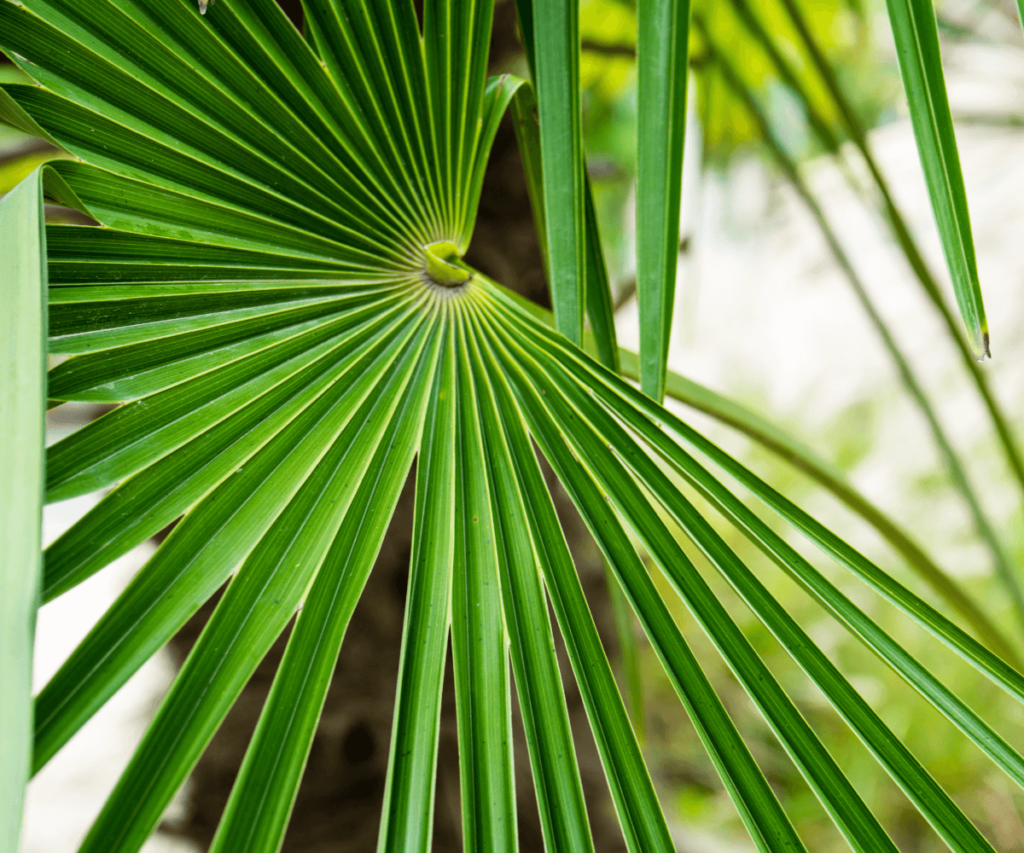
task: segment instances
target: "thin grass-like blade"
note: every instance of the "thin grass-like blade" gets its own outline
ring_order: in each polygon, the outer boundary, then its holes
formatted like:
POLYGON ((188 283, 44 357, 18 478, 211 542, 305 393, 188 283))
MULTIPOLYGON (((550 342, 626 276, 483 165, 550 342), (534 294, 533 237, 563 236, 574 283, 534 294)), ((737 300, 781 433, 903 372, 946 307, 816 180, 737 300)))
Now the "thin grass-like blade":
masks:
MULTIPOLYGON (((384 438, 429 337, 420 331, 392 365, 377 394, 372 395, 336 439, 255 547, 231 582, 129 764, 82 845, 81 853, 127 853, 140 848, 267 651, 284 629, 328 553, 372 459, 384 438)), ((271 809, 266 818, 274 825, 276 816, 271 809)))
POLYGON ((424 349, 399 406, 395 410, 349 510, 328 551, 305 600, 210 850, 218 853, 229 851, 275 853, 282 843, 345 632, 379 550, 418 444, 428 393, 433 388, 438 334, 432 331, 433 342, 424 349))
POLYGON ((547 487, 536 459, 527 429, 496 355, 490 361, 490 383, 496 397, 506 441, 510 449, 509 464, 515 471, 536 554, 580 689, 605 770, 628 848, 635 853, 674 850, 668 828, 587 603, 547 487))
POLYGON ((434 812, 437 755, 443 683, 451 616, 452 570, 454 559, 454 514, 450 511, 455 501, 457 381, 454 336, 449 330, 440 353, 417 463, 417 489, 408 593, 388 771, 378 844, 380 853, 427 850, 430 846, 434 812))
POLYGON ((886 0, 919 153, 954 290, 972 352, 978 361, 990 356, 989 335, 978 275, 966 195, 943 73, 935 11, 931 0, 886 0))
MULTIPOLYGON (((507 633, 505 627, 499 583, 493 514, 478 411, 474 405, 460 405, 457 429, 455 517, 455 556, 452 601, 452 643, 457 709, 464 849, 511 853, 518 849, 512 754, 511 707, 507 633)), ((457 371, 460 399, 469 399, 473 382, 465 317, 458 317, 457 371)))
POLYGON ((510 638, 510 650, 546 848, 553 850, 593 851, 593 846, 548 611, 537 559, 532 544, 525 508, 515 475, 514 464, 504 436, 487 369, 478 329, 472 338, 475 389, 491 495, 501 601, 510 638))
POLYGON ((574 343, 581 346, 586 302, 584 270, 586 259, 585 234, 585 192, 579 72, 579 4, 543 1, 533 3, 535 85, 538 105, 543 173, 543 192, 549 264, 549 281, 557 329, 574 343))
POLYGON ((637 64, 638 68, 637 195, 637 293, 640 316, 640 369, 642 390, 657 401, 663 401, 678 262, 679 228, 688 67, 687 62, 690 7, 689 0, 650 0, 638 4, 637 64))
POLYGON ((35 171, 0 201, 0 254, 4 259, 3 287, 4 307, 0 314, 0 372, 4 376, 0 400, 0 471, 0 540, 3 552, 0 562, 0 682, 3 686, 0 707, 0 849, 14 853, 18 848, 24 787, 30 775, 32 744, 32 653, 41 574, 41 533, 45 454, 46 368, 46 251, 41 173, 35 171))

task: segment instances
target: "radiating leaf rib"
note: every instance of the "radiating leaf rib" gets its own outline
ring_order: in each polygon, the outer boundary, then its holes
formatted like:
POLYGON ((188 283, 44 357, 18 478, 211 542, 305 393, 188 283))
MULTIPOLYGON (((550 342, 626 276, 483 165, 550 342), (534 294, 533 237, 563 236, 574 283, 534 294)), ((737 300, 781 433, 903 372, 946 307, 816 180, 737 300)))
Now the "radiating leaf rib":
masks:
POLYGON ((456 81, 461 81, 458 68, 461 27, 465 18, 458 14, 464 6, 457 2, 431 2, 423 4, 423 26, 424 60, 427 84, 427 91, 431 112, 431 129, 437 160, 435 166, 443 192, 438 202, 446 218, 451 216, 457 204, 455 197, 457 190, 456 163, 462 127, 457 115, 456 81))
MULTIPOLYGON (((24 8, 9 5, 0 11, 0 23, 8 49, 25 58, 34 77, 53 93, 32 93, 23 88, 10 90, 22 104, 64 147, 97 163, 102 160, 129 168, 151 170, 160 181, 188 182, 188 170, 205 173, 206 179, 190 184, 200 192, 229 200, 240 192, 272 204, 269 195, 285 196, 327 225, 321 209, 329 210, 331 219, 358 227, 360 215, 394 240, 400 238, 403 230, 392 215, 381 216, 380 204, 365 192, 353 194, 351 178, 342 185, 314 167, 298 178, 291 170, 307 161, 286 148, 269 154, 257 147, 282 138, 268 127, 258 128, 250 115, 247 122, 236 115, 234 125, 246 128, 246 140, 222 128, 221 116, 245 111, 236 104, 223 105, 214 116, 202 113, 193 100, 180 97, 174 90, 182 79, 195 79, 194 71, 180 63, 156 77, 123 56, 140 55, 139 26, 104 3, 85 19, 87 30, 55 9, 66 4, 57 0, 48 16, 55 27, 24 8), (89 110, 102 114, 118 124, 99 122, 89 110), (178 169, 161 169, 160 160, 178 163, 178 169), (141 158, 132 148, 149 151, 141 158), (54 60, 73 55, 72 62, 54 60)), ((151 58, 167 51, 164 45, 141 51, 151 58)), ((72 7, 72 14, 81 21, 82 12, 72 7)))
POLYGON ((511 309, 506 316, 519 330, 537 335, 536 340, 542 340, 565 368, 611 408, 617 409, 621 402, 627 402, 657 424, 665 426, 778 513, 811 541, 1018 700, 1024 703, 1024 677, 935 609, 904 587, 845 542, 680 419, 604 369, 580 358, 571 348, 565 346, 530 313, 524 311, 518 302, 496 289, 494 293, 511 309))
MULTIPOLYGON (((284 287, 279 281, 262 288, 258 282, 246 282, 242 286, 220 283, 213 285, 178 283, 165 290, 149 286, 82 286, 71 288, 54 288, 50 295, 49 353, 67 355, 94 352, 216 328, 257 317, 274 321, 280 313, 307 306, 331 304, 340 314, 344 298, 358 293, 358 289, 340 283, 333 287, 296 282, 293 287, 284 287)), ((363 295, 383 296, 379 286, 363 290, 363 295)))
POLYGON ((395 173, 395 184, 402 186, 412 218, 421 226, 423 243, 441 239, 441 220, 434 200, 427 195, 423 175, 412 149, 408 129, 396 100, 394 89, 380 52, 379 33, 367 17, 368 11, 353 0, 304 0, 306 20, 333 84, 345 103, 350 116, 365 130, 368 148, 377 152, 374 156, 387 158, 387 169, 395 173))
POLYGON ((337 437, 273 525, 267 530, 232 580, 129 764, 82 845, 81 853, 136 850, 141 847, 264 655, 287 624, 322 563, 357 492, 371 458, 384 437, 429 336, 421 329, 384 377, 379 393, 368 399, 346 430, 337 437))
POLYGON ((978 361, 990 355, 987 324, 978 276, 966 195, 943 75, 935 11, 930 0, 886 0, 917 145, 954 290, 972 352, 978 361))
MULTIPOLYGON (((206 601, 256 545, 263 532, 270 529, 335 440, 345 431, 348 437, 360 425, 359 408, 372 406, 372 394, 415 333, 416 326, 393 338, 368 368, 340 389, 337 385, 310 405, 256 455, 224 481, 184 518, 141 572, 136 577, 37 697, 35 768, 41 767, 116 689, 206 601)), ((351 477, 357 476, 361 466, 353 466, 351 477)))
POLYGON ((253 316, 205 329, 175 331, 110 349, 85 353, 62 362, 53 369, 50 376, 52 398, 101 402, 127 402, 165 390, 199 376, 232 366, 244 370, 243 364, 258 363, 262 354, 295 353, 311 347, 336 331, 343 332, 374 321, 377 312, 386 313, 402 302, 403 294, 381 289, 375 292, 353 287, 350 292, 331 300, 253 316))
POLYGON ((309 245, 332 246, 332 256, 357 268, 375 269, 383 265, 400 266, 405 257, 401 249, 409 241, 398 234, 375 235, 349 211, 329 210, 331 206, 315 200, 316 209, 296 203, 280 193, 269 191, 227 171, 195 150, 175 150, 154 132, 138 132, 139 123, 107 107, 102 115, 33 86, 13 87, 20 102, 62 145, 95 165, 132 180, 141 181, 187 197, 198 203, 225 208, 229 211, 247 213, 284 226, 309 245))
MULTIPOLYGON (((388 198, 372 191, 362 175, 353 174, 350 158, 343 164, 326 145, 276 99, 257 77, 236 67, 224 44, 207 45, 207 51, 196 50, 194 40, 179 37, 175 19, 166 10, 140 9, 138 4, 127 0, 118 9, 113 3, 94 5, 84 15, 81 4, 66 0, 43 0, 51 10, 46 17, 76 42, 77 52, 89 51, 113 63, 111 74, 84 74, 77 68, 61 67, 61 71, 89 90, 142 115, 142 110, 151 115, 166 99, 187 111, 193 118, 228 134, 232 141, 258 152, 273 163, 268 172, 284 169, 333 204, 342 199, 347 208, 358 208, 384 229, 403 230, 401 216, 387 206, 388 198), (155 92, 153 98, 124 97, 142 85, 155 92), (152 27, 151 16, 164 14, 162 26, 152 27), (178 35, 181 51, 175 51, 167 41, 178 35), (124 85, 118 75, 125 74, 131 79, 124 85), (239 81, 245 80, 244 90, 239 91, 239 81)), ((213 159, 223 160, 228 152, 222 145, 205 149, 213 159)), ((45 51, 37 58, 44 64, 52 63, 54 52, 45 51)), ((245 161, 227 157, 237 169, 245 161)), ((179 136, 181 127, 170 125, 171 134, 179 136)), ((266 181, 266 173, 251 175, 258 181, 266 181)), ((204 25, 202 34, 209 39, 210 27, 204 25)), ((37 35, 31 43, 43 41, 37 35)))
POLYGON ((650 0, 637 6, 638 34, 637 40, 638 106, 637 138, 636 237, 637 293, 640 315, 640 362, 641 386, 646 394, 659 402, 663 400, 673 311, 678 255, 683 153, 686 122, 687 64, 690 0, 650 0))
POLYGON ((347 373, 372 366, 375 354, 382 348, 387 337, 401 333, 400 325, 384 332, 374 346, 362 347, 358 341, 347 357, 322 358, 261 394, 243 394, 254 399, 234 410, 221 421, 118 486, 46 549, 43 599, 50 601, 150 536, 163 529, 251 459, 260 449, 347 373))
MULTIPOLYGON (((105 225, 124 231, 257 251, 272 247, 281 252, 316 261, 341 260, 348 272, 368 276, 394 275, 395 267, 381 266, 344 250, 337 242, 262 216, 207 201, 193 195, 162 188, 142 180, 127 178, 76 161, 58 161, 50 167, 74 189, 84 206, 83 211, 105 225)), ((413 262, 409 254, 406 269, 413 262)))
POLYGON ((492 338, 502 353, 503 364, 533 436, 576 505, 619 579, 677 691, 755 843, 762 851, 803 850, 803 845, 678 629, 604 493, 563 439, 561 419, 550 410, 548 396, 538 394, 523 371, 524 362, 519 351, 513 355, 497 329, 491 326, 492 338))
POLYGON ((675 849, 661 808, 595 626, 558 519, 519 409, 495 353, 488 360, 490 383, 497 401, 503 432, 510 451, 508 464, 515 474, 522 499, 522 511, 530 527, 529 531, 589 718, 629 851, 671 851, 675 849))
POLYGON ((289 280, 314 278, 326 280, 351 277, 351 270, 343 264, 327 259, 298 258, 275 254, 268 246, 261 251, 249 251, 102 228, 51 224, 47 226, 48 258, 51 291, 73 286, 103 284, 113 286, 149 283, 258 281, 269 288, 275 280, 287 285, 289 280))
MULTIPOLYGON (((311 39, 300 36, 279 5, 271 0, 242 0, 207 16, 203 22, 232 50, 247 69, 257 69, 264 85, 268 85, 310 128, 322 125, 348 155, 361 161, 369 150, 359 133, 365 130, 343 95, 333 84, 311 39)), ((312 28, 308 8, 303 20, 307 31, 312 28)), ((400 184, 392 182, 391 188, 396 190, 400 184)), ((193 12, 192 21, 199 22, 193 12)))
POLYGON ((475 384, 472 391, 480 421, 484 463, 489 483, 499 582, 518 698, 523 720, 545 846, 551 850, 593 851, 593 845, 549 617, 536 554, 533 549, 524 503, 516 478, 483 359, 479 328, 474 328, 468 340, 475 384))
MULTIPOLYGON (((666 395, 713 417, 723 423, 738 430, 791 464, 816 481, 871 525, 905 560, 909 567, 943 599, 959 613, 992 650, 1009 662, 1017 665, 1018 655, 1000 630, 956 582, 893 520, 850 484, 836 468, 816 455, 812 450, 754 412, 736 402, 669 370, 666 385, 666 395)), ((639 378, 637 355, 626 350, 620 350, 624 375, 635 380, 639 378)))
POLYGON ((443 682, 451 617, 452 571, 455 544, 453 508, 456 490, 456 432, 458 395, 454 333, 447 331, 432 388, 417 465, 412 555, 387 776, 378 842, 379 853, 429 851, 432 837, 438 742, 443 682))
POLYGON ((442 0, 445 4, 453 7, 448 16, 455 26, 451 34, 454 38, 448 49, 453 49, 455 94, 451 116, 456 144, 453 162, 455 179, 454 208, 455 222, 463 227, 459 235, 467 245, 473 223, 467 208, 475 211, 478 199, 470 195, 475 173, 486 159, 493 136, 490 130, 484 131, 480 124, 480 117, 493 121, 493 113, 488 117, 486 107, 487 67, 493 15, 494 0, 442 0))
POLYGON ((431 112, 427 96, 425 45, 419 26, 413 0, 393 0, 389 3, 369 3, 349 4, 354 8, 364 9, 378 37, 375 43, 380 47, 374 73, 391 85, 398 112, 395 127, 407 136, 417 178, 423 188, 424 197, 441 225, 444 236, 451 235, 452 220, 445 218, 443 206, 443 188, 436 165, 437 155, 431 130, 436 117, 431 112))
MULTIPOLYGON (((418 445, 429 392, 433 389, 439 342, 443 335, 435 325, 422 336, 431 338, 422 351, 418 365, 376 451, 367 472, 305 600, 210 850, 274 853, 280 848, 347 626, 373 566, 418 445)), ((447 633, 447 612, 437 618, 447 633)), ((444 641, 440 643, 442 673, 444 641)))
MULTIPOLYGON (((87 50, 112 61, 115 67, 159 95, 145 103, 139 97, 127 101, 130 109, 151 109, 165 97, 208 124, 214 125, 294 174, 314 189, 323 186, 326 178, 333 194, 349 200, 349 206, 364 206, 396 224, 401 221, 401 213, 388 206, 389 198, 377 192, 355 165, 351 154, 338 145, 337 138, 310 121, 310 106, 304 100, 296 104, 307 113, 300 118, 218 38, 210 24, 198 21, 194 11, 175 4, 158 4, 121 0, 91 8, 89 14, 83 14, 81 5, 66 0, 46 0, 47 18, 70 36, 78 36, 79 51, 87 50)), ((82 76, 78 67, 62 71, 96 92, 115 77, 82 76)), ((115 99, 130 90, 130 86, 112 92, 115 99)), ((44 65, 52 60, 52 53, 38 57, 44 65)), ((218 159, 223 152, 214 150, 211 155, 218 159)), ((229 13, 218 9, 218 19, 229 13)))
POLYGON ((46 251, 41 174, 35 171, 0 201, 0 254, 4 259, 4 307, 0 315, 0 369, 5 377, 0 398, 0 471, 0 541, 4 542, 0 570, 0 682, 4 685, 0 708, 0 818, 0 848, 17 851, 21 825, 24 787, 30 775, 32 743, 32 653, 41 574, 42 498, 44 484, 46 385, 46 251))
MULTIPOLYGON (((607 491, 607 499, 622 513, 670 580, 761 711, 852 847, 864 853, 896 849, 841 770, 775 679, 658 516, 651 504, 610 449, 616 442, 611 429, 600 432, 580 414, 578 398, 573 400, 576 409, 562 395, 568 388, 556 380, 559 371, 553 359, 524 363, 537 392, 544 391, 547 405, 563 427, 563 433, 581 462, 607 491)), ((628 461, 632 464, 642 451, 634 446, 628 461)), ((507 336, 505 342, 511 349, 516 346, 507 336)))
POLYGON ((332 367, 338 377, 371 353, 359 351, 402 315, 400 305, 382 316, 343 317, 313 328, 301 337, 234 363, 119 408, 92 422, 49 449, 48 499, 52 501, 83 494, 118 481, 174 451, 231 414, 243 404, 313 364, 313 371, 332 367))
POLYGON ((579 6, 573 2, 566 3, 545 1, 533 3, 535 83, 540 121, 540 141, 542 155, 545 217, 549 265, 549 282, 557 329, 573 343, 582 345, 584 312, 586 304, 584 271, 586 261, 583 142, 579 82, 579 6))
MULTIPOLYGON (((576 407, 615 450, 732 585, 814 681, 924 815, 953 849, 987 850, 987 842, 939 786, 863 700, 831 662, 681 494, 658 467, 588 395, 585 388, 573 385, 556 367, 547 372, 576 407)), ((937 705, 938 709, 968 723, 959 727, 1016 779, 1023 779, 1024 760, 918 664, 913 670, 917 682, 927 681, 931 697, 942 694, 945 701, 937 705)), ((658 440, 659 451, 678 456, 653 423, 643 424, 641 434, 648 442, 658 440)), ((721 492, 723 500, 730 493, 705 474, 699 481, 704 490, 721 492)), ((770 534, 777 547, 783 542, 762 523, 761 534, 770 534)), ((858 849, 872 850, 877 841, 866 840, 857 844, 858 849)), ((898 644, 887 638, 883 648, 890 653, 898 644)), ((748 513, 739 501, 732 499, 732 509, 748 513)), ((809 574, 817 574, 802 560, 798 565, 809 574)), ((790 566, 795 552, 789 549, 784 553, 790 566)), ((626 419, 634 429, 639 425, 634 417, 626 419)), ((875 626, 874 639, 886 636, 875 626)), ((833 603, 840 594, 831 588, 833 603)), ((903 663, 910 657, 903 652, 903 663)))
POLYGON ((438 202, 439 188, 432 181, 436 173, 429 165, 423 135, 426 117, 421 114, 426 105, 423 91, 416 93, 410 76, 425 74, 423 51, 412 1, 401 0, 396 4, 376 4, 350 0, 332 0, 351 38, 349 55, 339 58, 362 64, 360 81, 366 86, 364 103, 380 112, 392 144, 396 144, 408 169, 408 180, 411 187, 417 187, 426 218, 440 236, 444 234, 445 226, 438 202))
POLYGON ((343 161, 351 161, 354 174, 365 175, 367 184, 388 200, 418 240, 425 237, 415 198, 410 192, 411 186, 394 167, 395 159, 381 159, 382 152, 387 158, 394 147, 385 136, 372 136, 378 129, 368 127, 366 117, 344 87, 339 87, 329 71, 336 55, 321 49, 316 19, 309 4, 305 4, 305 24, 309 38, 303 39, 289 22, 278 4, 272 0, 241 0, 208 16, 207 23, 238 55, 245 69, 259 69, 263 84, 270 86, 298 117, 327 142, 343 161))
MULTIPOLYGON (((515 794, 512 760, 511 702, 507 650, 508 639, 504 624, 491 505, 477 407, 463 403, 459 406, 456 449, 455 542, 452 600, 452 642, 455 682, 463 824, 463 846, 467 852, 512 853, 518 849, 515 794)), ((457 316, 457 368, 459 401, 472 401, 473 383, 464 318, 457 316)))

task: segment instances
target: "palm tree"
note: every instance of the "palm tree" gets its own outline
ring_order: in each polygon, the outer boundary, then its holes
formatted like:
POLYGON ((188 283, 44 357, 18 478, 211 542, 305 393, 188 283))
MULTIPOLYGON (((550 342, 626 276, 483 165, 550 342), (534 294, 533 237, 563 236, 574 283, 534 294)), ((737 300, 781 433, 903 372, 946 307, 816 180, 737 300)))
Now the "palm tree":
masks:
MULTIPOLYGON (((380 850, 430 846, 442 683, 449 643, 455 677, 464 846, 475 851, 517 848, 511 745, 511 686, 514 678, 547 849, 593 849, 548 606, 552 609, 581 693, 627 847, 634 851, 674 850, 668 825, 577 575, 538 457, 538 449, 588 526, 760 850, 803 850, 803 842, 673 617, 643 557, 667 578, 758 708, 851 847, 868 853, 896 846, 687 554, 680 531, 740 594, 952 850, 991 850, 990 843, 682 491, 686 482, 1019 784, 1024 782, 1024 757, 731 490, 735 482, 1012 696, 1024 700, 1013 647, 940 573, 929 578, 977 632, 977 640, 661 405, 665 393, 702 395, 665 368, 677 249, 690 8, 685 3, 655 0, 639 4, 638 275, 642 337, 639 358, 619 352, 591 193, 583 165, 576 5, 517 1, 531 81, 486 73, 493 4, 482 0, 427 0, 420 23, 411 1, 306 0, 303 34, 272 0, 36 0, 0 3, 0 45, 36 82, 4 86, 0 118, 71 153, 35 174, 0 203, 0 237, 15 265, 5 281, 4 436, 2 651, 4 756, 0 792, 3 844, 16 849, 22 785, 230 578, 230 583, 81 850, 136 851, 152 831, 264 655, 295 619, 285 653, 212 845, 214 851, 279 849, 340 647, 406 479, 415 462, 414 533, 380 850), (471 241, 490 144, 507 110, 513 111, 545 257, 554 314, 527 303, 461 260, 471 241), (29 643, 37 600, 51 601, 180 518, 160 548, 32 703, 29 643), (95 508, 39 555, 39 505, 109 488, 95 508), (115 409, 43 453, 45 403, 115 403, 115 409), (43 197, 86 213, 103 227, 43 225, 43 197), (70 356, 45 372, 46 356, 70 356)), ((890 11, 940 230, 974 355, 989 347, 930 4, 892 0, 890 11)), ((699 16, 705 49, 728 77, 728 60, 699 16)))

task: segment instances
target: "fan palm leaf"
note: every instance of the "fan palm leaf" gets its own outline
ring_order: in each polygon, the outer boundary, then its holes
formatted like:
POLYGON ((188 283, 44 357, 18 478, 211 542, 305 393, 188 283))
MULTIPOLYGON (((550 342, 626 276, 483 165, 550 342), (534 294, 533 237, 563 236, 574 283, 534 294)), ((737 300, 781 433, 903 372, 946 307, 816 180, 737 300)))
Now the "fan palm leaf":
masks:
MULTIPOLYGON (((673 850, 668 825, 580 585, 534 446, 550 464, 600 546, 760 850, 802 850, 802 841, 662 597, 638 550, 638 541, 681 596, 855 851, 895 850, 890 837, 696 567, 665 519, 670 518, 737 590, 953 850, 989 851, 987 841, 666 473, 682 476, 1018 782, 1024 784, 1024 758, 688 453, 691 447, 1021 701, 1024 678, 970 636, 613 371, 617 349, 605 335, 602 366, 579 349, 584 305, 607 306, 603 263, 582 163, 571 15, 546 2, 533 9, 541 129, 530 128, 531 85, 511 76, 486 78, 492 4, 483 0, 427 0, 421 27, 411 1, 307 0, 304 37, 272 0, 225 0, 204 10, 185 0, 34 0, 0 3, 0 44, 36 82, 4 86, 0 119, 51 138, 73 156, 32 179, 12 203, 46 194, 93 217, 101 227, 48 227, 49 353, 69 357, 49 371, 48 400, 117 403, 117 408, 47 450, 43 496, 52 502, 104 489, 101 501, 44 552, 41 598, 51 601, 180 518, 173 531, 36 698, 33 769, 38 770, 227 581, 227 589, 81 848, 86 852, 139 850, 264 656, 293 620, 287 648, 212 846, 217 851, 279 850, 341 645, 406 479, 415 466, 416 503, 409 587, 380 849, 422 850, 430 846, 442 684, 449 638, 455 679, 465 847, 476 851, 518 848, 511 730, 513 681, 522 716, 545 842, 550 851, 593 849, 548 605, 549 600, 585 705, 627 846, 632 851, 673 850), (557 324, 460 260, 471 239, 487 158, 498 124, 514 98, 523 136, 533 135, 535 190, 542 197, 557 324)), ((666 341, 659 342, 643 368, 645 390, 662 395, 666 341)), ((28 299, 17 315, 41 324, 42 311, 28 299)), ((14 452, 42 445, 26 431, 14 452)), ((670 308, 671 282, 658 298, 670 308)))

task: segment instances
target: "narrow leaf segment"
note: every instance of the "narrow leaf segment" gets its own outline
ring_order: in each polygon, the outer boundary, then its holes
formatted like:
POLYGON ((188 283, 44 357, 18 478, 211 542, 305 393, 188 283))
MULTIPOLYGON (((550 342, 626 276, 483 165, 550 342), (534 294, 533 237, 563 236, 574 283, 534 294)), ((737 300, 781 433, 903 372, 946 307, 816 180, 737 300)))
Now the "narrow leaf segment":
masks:
POLYGON ((0 255, 3 259, 3 307, 0 318, 0 437, 0 581, 0 733, 0 850, 18 850, 24 787, 30 775, 32 744, 32 652, 42 563, 41 530, 44 477, 46 389, 46 251, 41 173, 37 170, 0 201, 0 255))
POLYGON ((549 279, 557 329, 576 345, 582 344, 586 300, 583 270, 586 257, 585 240, 584 170, 579 79, 579 7, 577 3, 543 0, 532 4, 535 76, 540 125, 540 144, 543 168, 544 203, 549 264, 549 279))
POLYGON ((638 78, 637 179, 637 292, 640 316, 640 376, 642 391, 660 403, 664 396, 676 280, 687 89, 687 56, 690 8, 689 0, 651 0, 637 4, 638 30, 637 54, 638 78))
POLYGON ((931 0, 886 0, 917 145, 954 290, 974 357, 979 361, 990 356, 988 329, 979 281, 965 189, 943 74, 936 16, 931 0))

